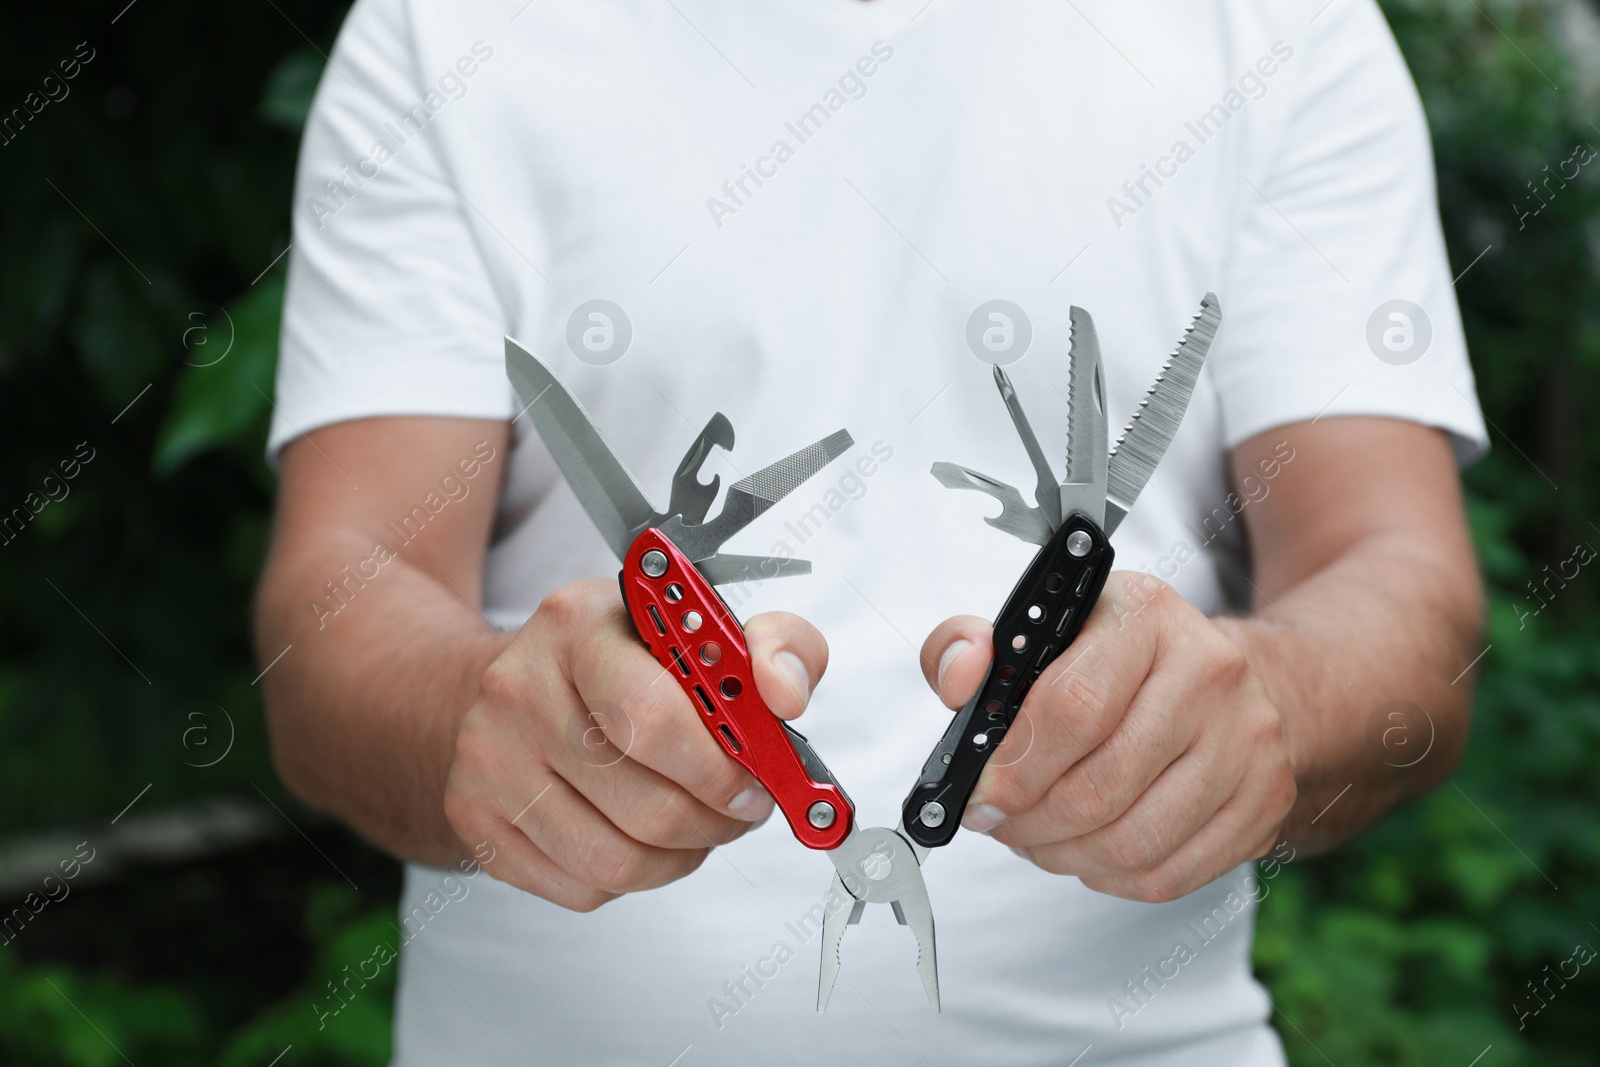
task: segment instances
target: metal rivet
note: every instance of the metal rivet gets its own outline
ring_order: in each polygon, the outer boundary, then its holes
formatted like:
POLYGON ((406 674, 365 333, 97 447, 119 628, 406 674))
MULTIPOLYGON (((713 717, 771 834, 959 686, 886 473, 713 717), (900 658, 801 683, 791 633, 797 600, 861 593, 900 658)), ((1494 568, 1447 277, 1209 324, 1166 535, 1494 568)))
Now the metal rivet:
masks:
POLYGON ((949 752, 942 755, 941 760, 942 764, 948 766, 952 761, 952 756, 949 752))
POLYGON ((889 877, 893 870, 893 861, 891 856, 882 852, 875 851, 863 859, 860 864, 862 871, 869 880, 876 881, 881 881, 889 877))
POLYGON ((702 616, 698 612, 692 611, 688 611, 684 616, 682 621, 684 629, 689 632, 696 632, 701 626, 703 622, 702 616))
POLYGON ((985 747, 988 743, 989 739, 987 733, 978 733, 973 736, 972 740, 974 745, 980 748, 985 747))
POLYGON ((832 826, 836 817, 834 806, 825 801, 819 801, 811 805, 807 814, 808 822, 816 829, 826 829, 832 826))
POLYGON ((1089 534, 1082 530, 1076 530, 1069 534, 1066 544, 1069 554, 1076 558, 1082 558, 1088 554, 1093 544, 1092 539, 1089 534))
POLYGON ((664 552, 657 550, 648 550, 641 559, 641 568, 646 575, 653 578, 658 578, 665 574, 668 568, 668 559, 664 552))
POLYGON ((929 801, 923 807, 919 815, 919 821, 924 825, 930 828, 935 828, 943 824, 946 817, 946 812, 942 804, 936 801, 929 801))

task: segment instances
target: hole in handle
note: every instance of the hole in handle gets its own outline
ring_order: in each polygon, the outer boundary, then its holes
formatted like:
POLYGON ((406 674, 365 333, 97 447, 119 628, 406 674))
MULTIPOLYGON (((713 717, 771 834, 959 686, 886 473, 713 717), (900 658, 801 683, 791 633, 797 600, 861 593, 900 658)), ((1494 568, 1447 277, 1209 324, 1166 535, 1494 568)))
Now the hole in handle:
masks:
POLYGON ((1065 632, 1074 616, 1076 605, 1070 603, 1065 609, 1055 628, 1055 635, 1062 636, 1065 632))

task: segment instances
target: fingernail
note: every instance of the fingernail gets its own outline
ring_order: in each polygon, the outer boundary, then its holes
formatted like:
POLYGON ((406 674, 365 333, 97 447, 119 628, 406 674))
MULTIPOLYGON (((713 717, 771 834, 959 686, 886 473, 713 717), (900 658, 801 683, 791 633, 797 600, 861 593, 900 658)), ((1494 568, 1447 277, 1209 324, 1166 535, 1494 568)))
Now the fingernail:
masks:
POLYGON ((742 820, 754 823, 762 820, 771 814, 775 806, 771 796, 762 788, 750 788, 738 793, 729 806, 730 813, 742 820))
POLYGON ((987 833, 1006 819, 1006 814, 997 808, 982 804, 968 806, 961 824, 968 829, 976 832, 987 833))
POLYGON ((940 657, 937 670, 937 684, 942 690, 945 674, 951 663, 967 649, 971 646, 971 642, 964 639, 959 639, 951 644, 940 657))
POLYGON ((1031 857, 1026 849, 1018 847, 1011 847, 1009 850, 1022 859, 1031 862, 1031 857))
POLYGON ((784 650, 774 654, 773 663, 789 680, 800 696, 803 704, 808 702, 811 694, 811 685, 809 675, 803 662, 794 653, 784 650))

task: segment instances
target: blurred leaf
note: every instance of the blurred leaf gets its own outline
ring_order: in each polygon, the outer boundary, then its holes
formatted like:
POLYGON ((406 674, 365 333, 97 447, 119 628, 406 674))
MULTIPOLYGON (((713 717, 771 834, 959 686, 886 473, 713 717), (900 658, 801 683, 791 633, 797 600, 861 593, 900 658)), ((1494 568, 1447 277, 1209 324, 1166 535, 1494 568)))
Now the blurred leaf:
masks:
POLYGON ((104 259, 90 268, 82 290, 82 301, 71 331, 83 365, 106 405, 120 407, 130 401, 158 374, 164 362, 159 324, 145 304, 130 291, 132 286, 145 287, 140 279, 127 280, 131 272, 126 265, 104 259))
POLYGON ((270 408, 283 299, 283 276, 275 271, 226 308, 221 320, 211 314, 191 325, 189 350, 194 361, 183 373, 172 409, 162 427, 153 462, 155 472, 167 476, 199 453, 242 438, 259 428, 270 408), (221 355, 214 350, 222 344, 221 355))
POLYGON ((263 119, 273 125, 298 133, 304 126, 316 88, 325 64, 321 56, 310 50, 301 50, 284 57, 270 75, 260 109, 263 119))

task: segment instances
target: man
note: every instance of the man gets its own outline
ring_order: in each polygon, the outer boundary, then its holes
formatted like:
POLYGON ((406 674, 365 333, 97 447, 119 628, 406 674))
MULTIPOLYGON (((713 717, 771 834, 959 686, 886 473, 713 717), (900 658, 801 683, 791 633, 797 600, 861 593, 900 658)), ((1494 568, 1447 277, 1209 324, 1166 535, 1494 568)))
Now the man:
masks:
POLYGON ((265 677, 275 759, 289 788, 406 861, 396 1064, 1282 1063, 1269 1005, 1248 967, 1254 909, 1272 885, 1251 866, 1333 846, 1446 776, 1465 744, 1481 600, 1454 469, 1485 447, 1438 224, 1424 120, 1402 61, 1372 1, 1147 3, 943 0, 496 4, 358 0, 329 61, 304 138, 272 444, 282 467, 280 511, 257 614, 265 677), (963 832, 924 869, 938 922, 943 1014, 926 1011, 909 936, 880 914, 850 933, 830 1011, 815 1015, 816 915, 832 868, 792 840, 754 780, 721 753, 627 624, 608 552, 510 395, 501 359, 507 333, 552 362, 649 490, 662 495, 683 449, 716 410, 731 416, 738 444, 707 467, 731 479, 842 426, 859 445, 731 543, 728 550, 811 558, 813 575, 725 591, 746 624, 762 698, 803 727, 871 824, 890 822, 944 724, 917 674, 953 709, 974 690, 988 661, 986 624, 1029 559, 1029 548, 981 526, 982 500, 941 490, 927 468, 946 459, 1026 482, 1026 463, 978 356, 1005 359, 1042 440, 1063 440, 1069 305, 1096 318, 1114 429, 1136 404, 1209 288, 1219 293, 1225 319, 1180 434, 1116 540, 1119 570, 1074 648, 1048 671, 978 788, 963 832))

